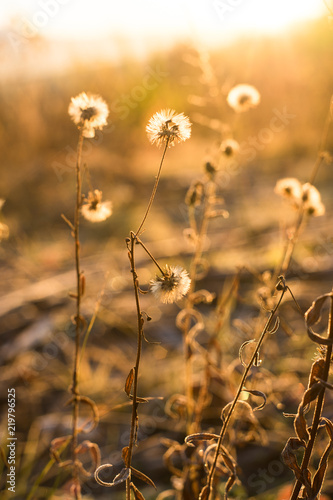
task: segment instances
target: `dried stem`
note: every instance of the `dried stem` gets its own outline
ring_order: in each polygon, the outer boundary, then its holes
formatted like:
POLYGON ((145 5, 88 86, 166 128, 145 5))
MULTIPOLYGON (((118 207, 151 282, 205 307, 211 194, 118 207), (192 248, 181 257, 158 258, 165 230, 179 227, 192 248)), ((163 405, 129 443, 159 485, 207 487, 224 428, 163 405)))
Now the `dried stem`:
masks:
POLYGON ((147 208, 143 218, 139 227, 135 234, 139 236, 142 229, 147 218, 153 202, 154 200, 158 185, 162 168, 165 156, 169 143, 169 138, 166 139, 166 140, 164 149, 159 168, 157 175, 155 179, 155 182, 147 208))
MULTIPOLYGON (((211 498, 213 493, 213 487, 212 489, 219 454, 226 431, 232 415, 240 396, 249 373, 254 363, 257 358, 260 348, 271 326, 274 317, 279 307, 284 295, 287 290, 285 285, 277 303, 274 308, 271 312, 258 341, 256 348, 250 360, 245 369, 240 383, 237 392, 231 405, 231 407, 222 425, 215 453, 213 463, 208 476, 207 484, 211 493, 211 498)), ((277 283, 282 285, 282 279, 277 283)))
MULTIPOLYGON (((130 246, 128 255, 130 262, 133 281, 137 314, 138 329, 137 340, 137 348, 136 361, 134 370, 133 391, 131 426, 129 444, 126 467, 130 468, 136 436, 137 424, 137 409, 138 405, 137 400, 139 367, 140 363, 142 347, 143 327, 143 318, 139 298, 139 286, 138 277, 136 272, 135 259, 135 251, 136 235, 131 231, 130 240, 130 246)), ((130 482, 131 482, 130 478, 126 480, 126 500, 130 500, 131 494, 130 482)))
POLYGON ((72 385, 71 389, 73 396, 72 439, 73 478, 77 486, 75 489, 76 500, 81 500, 79 477, 79 470, 77 460, 77 455, 76 451, 78 443, 77 435, 78 437, 79 393, 78 387, 79 373, 79 361, 80 343, 81 321, 81 281, 80 258, 79 222, 81 202, 81 164, 83 140, 83 135, 81 130, 80 134, 77 149, 76 176, 76 203, 74 217, 74 231, 75 253, 76 284, 77 288, 76 297, 75 335, 75 346, 74 363, 72 385))
MULTIPOLYGON (((136 271, 135 254, 135 247, 136 243, 140 244, 152 259, 162 273, 164 273, 157 262, 144 244, 138 239, 139 235, 142 230, 154 200, 158 185, 165 156, 169 143, 169 138, 167 138, 158 171, 148 205, 145 213, 137 231, 135 233, 131 231, 128 247, 128 255, 130 262, 136 305, 138 330, 137 331, 137 347, 136 360, 134 370, 133 386, 131 423, 129 443, 126 463, 126 467, 130 468, 133 454, 133 450, 136 440, 138 421, 138 415, 137 411, 138 407, 137 395, 138 391, 138 383, 139 369, 142 349, 143 327, 144 321, 141 309, 139 297, 139 285, 138 276, 136 271)), ((126 481, 126 500, 131 500, 131 480, 129 477, 126 481)))
MULTIPOLYGON (((310 437, 305 450, 301 466, 302 473, 306 469, 307 469, 315 442, 318 430, 325 397, 325 387, 324 385, 317 399, 316 405, 311 428, 310 437)), ((325 364, 322 377, 320 378, 325 382, 327 382, 328 378, 332 353, 332 344, 327 346, 325 360, 325 364)), ((333 340, 333 296, 330 297, 331 303, 328 325, 328 338, 333 340)), ((298 479, 296 481, 290 500, 297 500, 302 484, 298 479)))
POLYGON ((149 250, 137 236, 135 236, 136 242, 142 246, 142 247, 157 267, 161 273, 163 275, 164 275, 164 271, 163 270, 160 266, 156 259, 154 257, 149 250))

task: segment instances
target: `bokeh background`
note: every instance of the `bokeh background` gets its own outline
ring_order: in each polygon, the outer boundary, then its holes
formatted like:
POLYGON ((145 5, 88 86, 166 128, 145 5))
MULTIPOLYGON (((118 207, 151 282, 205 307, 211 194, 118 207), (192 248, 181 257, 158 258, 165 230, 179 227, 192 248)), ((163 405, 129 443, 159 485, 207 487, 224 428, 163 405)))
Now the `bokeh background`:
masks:
MULTIPOLYGON (((185 195, 191 182, 202 174, 205 161, 215 161, 223 135, 231 129, 242 150, 236 163, 220 164, 219 183, 230 218, 211 222, 207 242, 210 270, 202 286, 217 293, 229 285, 238 266, 247 266, 240 293, 245 299, 232 305, 228 332, 224 332, 223 344, 227 366, 236 356, 243 337, 232 322, 254 316, 257 306, 250 305, 257 273, 275 266, 282 248, 281 231, 295 215, 273 192, 276 181, 285 176, 307 181, 317 155, 333 89, 333 4, 318 1, 173 1, 87 1, 83 0, 15 1, 0 5, 0 134, 1 168, 0 197, 6 200, 0 218, 8 225, 11 236, 0 245, 1 278, 0 282, 1 400, 5 410, 7 386, 17 388, 17 426, 19 434, 17 496, 3 492, 4 498, 24 498, 47 463, 50 439, 65 433, 70 421, 70 412, 64 408, 70 383, 73 329, 70 320, 74 306, 67 293, 74 288, 73 241, 61 214, 71 219, 75 201, 75 153, 78 133, 67 113, 70 98, 85 90, 102 96, 110 107, 109 126, 85 143, 83 158, 94 188, 102 189, 104 198, 113 201, 113 217, 96 226, 82 221, 82 256, 88 286, 83 311, 89 320, 103 289, 98 315, 82 367, 82 392, 95 399, 102 413, 101 423, 93 438, 102 445, 102 460, 120 463, 120 449, 127 443, 129 418, 123 384, 135 356, 135 314, 130 285, 131 281, 124 240, 139 223, 148 200, 161 153, 149 143, 144 129, 148 120, 159 109, 172 108, 189 116, 193 124, 192 139, 168 151, 159 190, 143 238, 155 256, 166 262, 189 262, 191 251, 182 234, 188 223, 185 195), (225 102, 229 89, 240 82, 254 85, 261 94, 261 106, 239 117, 225 102), (278 132, 271 127, 276 116, 281 126, 278 132), (239 334, 230 338, 230 330, 239 334)), ((326 293, 332 287, 332 166, 324 163, 316 183, 326 207, 326 216, 311 220, 296 251, 293 271, 295 295, 305 310, 318 293, 326 293)), ((146 347, 140 384, 145 395, 166 398, 179 390, 179 377, 183 378, 180 335, 175 326, 176 306, 161 306, 149 297, 142 298, 152 319, 146 335, 162 343, 146 347)), ((276 364, 273 371, 281 398, 289 411, 295 411, 304 389, 314 350, 305 337, 301 319, 291 319, 294 335, 284 335, 281 345, 266 352, 276 364), (294 394, 285 395, 292 385, 294 394)), ((136 461, 154 477, 160 489, 166 488, 171 476, 163 465, 161 435, 183 439, 184 429, 165 416, 163 400, 156 399, 149 410, 144 410, 141 441, 136 461)), ((276 426, 280 437, 266 446, 275 460, 293 429, 274 408, 262 417, 268 434, 276 426)), ((55 490, 67 480, 53 465, 33 498, 66 498, 55 490)), ((276 487, 291 480, 286 470, 264 486, 277 499, 276 487)), ((153 269, 142 254, 139 273, 144 286, 152 276, 153 269)), ((110 493, 91 486, 94 498, 109 498, 110 493)), ((247 497, 270 498, 268 492, 261 497, 248 483, 247 497)), ((245 464, 260 452, 253 450, 244 455, 245 464)), ((4 410, 1 429, 3 439, 6 432, 6 415, 4 410)), ((332 135, 328 136, 327 151, 332 150, 332 135)), ((285 316, 291 315, 292 306, 287 304, 285 316)))

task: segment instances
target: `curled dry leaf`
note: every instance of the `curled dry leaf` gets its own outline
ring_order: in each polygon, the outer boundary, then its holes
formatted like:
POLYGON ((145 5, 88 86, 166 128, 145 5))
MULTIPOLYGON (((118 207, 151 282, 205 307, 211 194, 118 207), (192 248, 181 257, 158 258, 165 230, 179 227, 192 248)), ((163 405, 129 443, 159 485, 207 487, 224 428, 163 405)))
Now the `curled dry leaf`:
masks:
MULTIPOLYGON (((247 367, 247 363, 244 361, 243 356, 243 352, 246 347, 251 344, 257 344, 257 342, 255 339, 251 339, 251 340, 246 341, 240 346, 239 353, 239 357, 240 361, 243 366, 243 367, 247 367)), ((259 353, 258 351, 255 362, 255 364, 256 367, 259 361, 259 353)))
POLYGON ((186 412, 186 398, 184 395, 180 394, 175 394, 169 398, 166 403, 165 408, 165 413, 171 417, 180 419, 184 417, 186 412))
POLYGON ((325 361, 322 357, 321 359, 315 361, 312 366, 311 369, 309 380, 309 387, 310 387, 320 379, 323 377, 325 366, 325 361))
POLYGON ((202 317, 200 313, 194 309, 190 308, 187 308, 180 311, 177 316, 176 321, 176 325, 180 330, 184 332, 188 330, 188 325, 190 325, 190 331, 194 330, 195 333, 202 329, 203 329, 204 325, 202 317))
POLYGON ((305 442, 297 438, 289 438, 281 454, 284 462, 287 466, 289 468, 294 472, 296 479, 301 480, 301 470, 298 464, 296 456, 296 452, 301 448, 305 448, 305 442))
POLYGON ((321 458, 320 463, 318 469, 315 474, 312 485, 312 490, 313 498, 316 498, 320 492, 323 485, 324 480, 328 465, 329 456, 333 448, 333 424, 330 420, 326 418, 322 418, 321 420, 324 424, 329 438, 329 442, 321 458))
POLYGON ((100 472, 108 468, 112 468, 114 466, 111 464, 103 464, 96 469, 94 475, 96 482, 102 486, 111 487, 115 486, 125 481, 131 477, 131 469, 126 467, 127 468, 123 468, 119 474, 115 476, 114 480, 111 482, 106 482, 102 480, 99 476, 100 472))
MULTIPOLYGON (((220 419, 221 417, 222 422, 224 422, 224 421, 228 415, 228 412, 231 407, 233 403, 231 402, 230 402, 222 409, 220 419)), ((238 405, 242 405, 244 409, 248 410, 251 415, 252 416, 253 416, 253 412, 252 408, 249 403, 245 402, 247 401, 238 400, 236 404, 238 405)))
POLYGON ((312 326, 320 320, 322 307, 329 296, 333 300, 333 292, 320 296, 313 302, 311 306, 305 314, 305 320, 308 334, 311 340, 321 345, 333 345, 333 339, 326 338, 316 333, 312 330, 312 326))
POLYGON ((299 439, 306 442, 309 438, 309 432, 307 428, 307 424, 304 416, 305 410, 310 403, 315 400, 323 389, 322 385, 318 381, 314 384, 310 386, 305 392, 303 396, 302 401, 299 406, 297 414, 294 423, 295 430, 297 435, 299 439))
POLYGON ((256 390, 249 390, 245 388, 242 390, 254 396, 256 396, 261 398, 264 400, 262 404, 252 409, 253 412, 256 411, 262 410, 265 406, 267 401, 267 397, 266 396, 263 392, 256 390))
POLYGON ((93 400, 88 397, 84 396, 76 395, 71 398, 66 402, 65 406, 66 406, 73 403, 75 399, 80 403, 82 403, 88 406, 89 406, 92 411, 93 415, 91 419, 87 422, 80 428, 78 429, 78 433, 84 432, 85 433, 89 433, 96 428, 99 422, 99 413, 98 408, 96 404, 93 400))
POLYGON ((88 452, 92 460, 92 469, 93 470, 89 471, 82 466, 83 473, 87 476, 85 477, 91 477, 94 471, 98 468, 100 464, 101 458, 100 450, 97 444, 92 442, 88 440, 84 440, 76 449, 76 453, 78 454, 82 454, 88 452))
POLYGON ((279 317, 277 317, 274 325, 272 329, 267 331, 268 334, 272 334, 276 333, 276 332, 279 328, 280 324, 280 320, 279 317))
POLYGON ((205 289, 201 289, 192 293, 189 298, 193 304, 206 303, 211 303, 215 298, 215 293, 211 293, 205 289))
MULTIPOLYGON (((56 438, 51 441, 50 449, 50 453, 51 455, 58 464, 60 466, 65 463, 65 462, 62 462, 61 457, 61 453, 67 446, 71 441, 72 440, 72 436, 70 435, 66 435, 68 436, 64 436, 56 438)), ((67 462, 66 460, 66 465, 67 465, 68 460, 67 462)))
POLYGON ((205 432, 201 432, 203 433, 197 433, 186 436, 185 441, 185 443, 189 446, 195 446, 199 442, 205 441, 209 441, 213 439, 219 439, 219 435, 211 433, 205 432))

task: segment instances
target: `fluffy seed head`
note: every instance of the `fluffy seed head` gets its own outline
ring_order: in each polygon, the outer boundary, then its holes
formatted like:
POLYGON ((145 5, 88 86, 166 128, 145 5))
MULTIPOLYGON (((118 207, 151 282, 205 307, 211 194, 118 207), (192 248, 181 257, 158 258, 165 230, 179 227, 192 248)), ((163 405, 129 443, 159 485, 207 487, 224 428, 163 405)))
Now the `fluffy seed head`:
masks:
POLYGON ((108 106, 100 96, 87 94, 83 92, 72 99, 69 105, 68 112, 73 121, 82 131, 84 137, 89 138, 94 138, 96 129, 102 129, 107 123, 107 118, 109 114, 108 106))
POLYGON ((83 204, 81 208, 81 213, 85 219, 91 222, 100 222, 105 220, 112 215, 112 204, 110 201, 102 202, 102 192, 96 189, 92 192, 91 190, 88 194, 88 199, 85 200, 86 203, 83 204))
POLYGON ((260 100, 260 95, 257 89, 251 85, 245 84, 239 84, 231 89, 227 97, 227 101, 231 108, 238 113, 247 111, 251 108, 255 108, 259 104, 260 100))
POLYGON ((230 158, 234 156, 238 153, 240 148, 239 144, 236 140, 232 139, 226 139, 221 143, 220 148, 221 152, 227 157, 231 157, 230 158))
POLYGON ((307 183, 302 186, 302 196, 303 206, 306 211, 309 214, 307 215, 320 216, 324 215, 325 211, 325 207, 321 200, 321 196, 318 190, 310 183, 307 183))
POLYGON ((169 147, 175 144, 175 143, 184 141, 190 138, 191 134, 191 123, 188 117, 182 113, 178 114, 173 110, 166 109, 154 114, 150 119, 147 125, 146 130, 149 141, 153 144, 155 144, 159 147, 168 142, 169 147))
POLYGON ((302 186, 298 179, 294 178, 285 178, 278 180, 274 189, 275 193, 291 200, 299 204, 302 197, 302 186))
POLYGON ((191 281, 186 270, 179 266, 166 266, 165 270, 162 276, 158 276, 153 280, 150 281, 150 288, 155 297, 165 303, 172 303, 182 298, 186 295, 190 288, 191 281))

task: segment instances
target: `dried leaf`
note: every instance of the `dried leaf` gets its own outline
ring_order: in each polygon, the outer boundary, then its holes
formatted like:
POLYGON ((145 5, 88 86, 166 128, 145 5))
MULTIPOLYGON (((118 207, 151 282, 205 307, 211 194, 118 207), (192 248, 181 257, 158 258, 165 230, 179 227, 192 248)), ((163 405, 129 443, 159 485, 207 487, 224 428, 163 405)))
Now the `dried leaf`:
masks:
POLYGON ((88 452, 92 460, 92 469, 93 470, 89 471, 82 466, 84 473, 87 477, 91 477, 94 471, 98 468, 100 464, 101 458, 100 450, 97 444, 92 442, 88 440, 84 440, 76 449, 76 453, 78 454, 82 454, 86 452, 88 452))
POLYGON ((132 467, 131 466, 131 471, 133 475, 144 482, 157 489, 153 481, 147 476, 143 473, 136 469, 132 467))
POLYGON ((124 462, 124 463, 127 467, 127 462, 129 454, 129 446, 127 446, 122 449, 122 458, 124 462))
POLYGON ((103 485, 101 486, 111 487, 115 486, 125 481, 131 477, 131 469, 129 468, 123 468, 119 474, 115 476, 114 480, 111 482, 106 482, 101 479, 100 479, 99 475, 102 470, 113 467, 113 465, 111 464, 103 464, 97 468, 94 474, 95 480, 96 480, 98 484, 103 485))
POLYGON ((317 381, 323 377, 325 365, 325 359, 321 358, 321 359, 315 361, 312 366, 311 369, 309 380, 309 387, 310 387, 317 381))
POLYGON ((130 393, 134 379, 135 368, 132 368, 129 373, 126 380, 125 384, 125 388, 124 389, 127 395, 130 396, 130 393))
MULTIPOLYGON (((250 339, 252 340, 245 341, 241 346, 239 350, 239 357, 241 364, 245 367, 247 367, 247 365, 243 359, 243 351, 246 346, 253 343, 257 343, 258 342, 254 339, 250 339)), ((258 355, 259 357, 259 352, 258 355)))
POLYGON ((183 395, 179 394, 175 394, 169 398, 166 403, 165 408, 165 413, 171 417, 172 418, 176 418, 180 419, 184 417, 186 413, 186 397, 183 395))
POLYGON ((332 293, 328 293, 318 297, 315 301, 312 302, 312 304, 305 314, 305 318, 308 325, 309 326, 311 326, 315 324, 320 320, 321 316, 321 311, 324 303, 328 297, 332 297, 332 293))
POLYGON ((70 434, 69 436, 65 436, 56 438, 51 441, 50 449, 50 453, 52 457, 57 463, 59 467, 65 467, 72 464, 72 460, 62 461, 62 460, 60 455, 71 441, 72 441, 72 437, 70 434))
POLYGON ((203 320, 201 314, 193 308, 188 308, 180 311, 176 318, 176 326, 183 332, 193 328, 197 331, 201 330, 204 326, 203 320))
POLYGON ((189 446, 195 446, 197 442, 208 441, 212 440, 213 439, 219 439, 219 435, 206 432, 201 432, 203 433, 197 433, 189 435, 185 438, 185 443, 189 446))
POLYGON ((321 421, 323 421, 327 432, 329 437, 329 443, 326 448, 321 458, 320 462, 319 467, 315 474, 312 485, 312 494, 314 495, 314 499, 319 494, 322 487, 327 469, 329 456, 333 448, 333 424, 330 420, 326 418, 322 418, 321 421))
POLYGON ((311 306, 305 314, 305 320, 308 334, 311 340, 321 345, 333 345, 333 339, 326 338, 314 332, 311 327, 319 321, 321 316, 321 311, 325 301, 329 296, 333 301, 333 296, 332 292, 327 294, 326 294, 319 297, 313 302, 311 306))
POLYGON ((299 405, 298 412, 295 419, 294 424, 295 430, 297 435, 299 439, 306 442, 309 438, 309 434, 306 421, 304 417, 305 410, 308 405, 317 398, 320 392, 322 392, 323 388, 319 382, 316 382, 307 389, 304 394, 302 400, 301 404, 299 405))
POLYGON ((262 392, 257 390, 249 390, 245 388, 241 390, 243 390, 254 396, 257 396, 263 399, 264 400, 262 404, 252 409, 254 410, 251 411, 258 411, 264 408, 266 404, 267 400, 267 399, 266 395, 262 392))
POLYGON ((295 452, 301 448, 305 448, 305 442, 297 438, 289 438, 281 454, 284 462, 291 470, 293 470, 296 478, 301 480, 301 470, 298 464, 295 452))
POLYGON ((266 333, 272 334, 276 333, 276 332, 278 329, 280 325, 280 321, 279 317, 277 317, 273 328, 266 333))
POLYGON ((215 293, 211 293, 205 289, 201 289, 194 292, 190 295, 190 299, 193 304, 206 303, 211 303, 215 298, 215 293))
MULTIPOLYGON (((231 402, 230 402, 222 409, 220 418, 221 418, 222 421, 224 421, 228 414, 227 411, 228 413, 229 407, 230 409, 233 403, 231 402)), ((245 401, 239 400, 237 401, 237 405, 242 405, 244 409, 246 408, 252 416, 253 412, 251 405, 245 401)))

